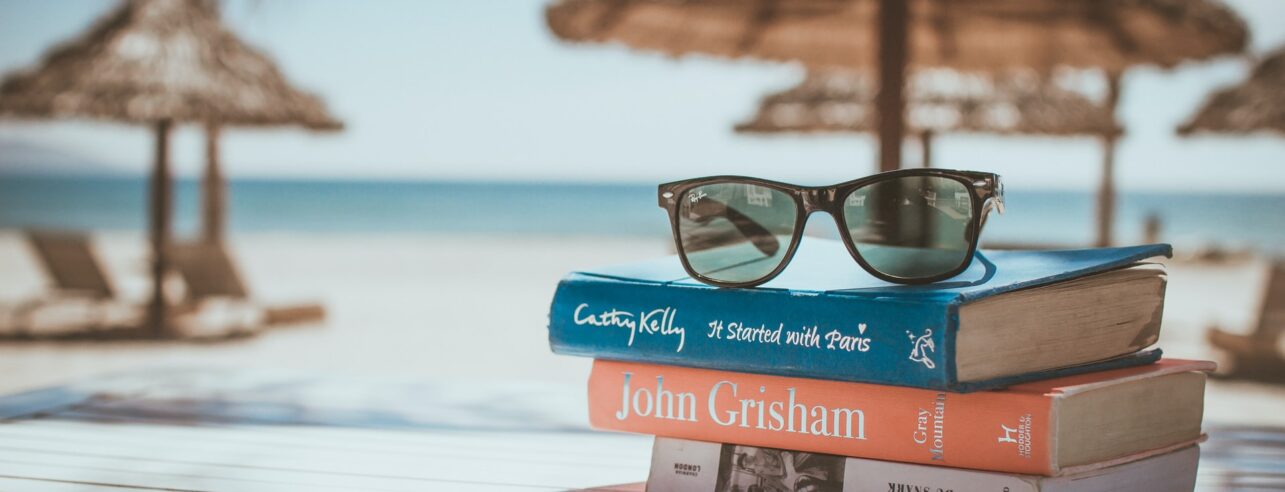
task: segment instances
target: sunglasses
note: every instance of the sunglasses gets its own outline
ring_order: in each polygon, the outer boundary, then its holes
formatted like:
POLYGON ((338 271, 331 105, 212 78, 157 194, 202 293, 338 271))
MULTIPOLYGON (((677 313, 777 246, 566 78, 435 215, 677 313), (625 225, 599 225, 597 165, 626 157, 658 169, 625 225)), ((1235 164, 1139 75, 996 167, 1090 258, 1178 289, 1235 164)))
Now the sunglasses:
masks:
POLYGON ((1003 188, 998 175, 992 173, 930 169, 907 169, 878 174, 831 186, 807 187, 754 178, 735 176, 717 176, 665 183, 659 186, 659 205, 668 212, 679 256, 687 272, 698 281, 721 287, 752 287, 773 279, 786 267, 796 250, 808 215, 818 211, 828 212, 836 221, 843 241, 853 258, 868 272, 885 281, 906 284, 928 283, 956 276, 969 266, 976 250, 980 232, 992 207, 1003 214, 1003 188))

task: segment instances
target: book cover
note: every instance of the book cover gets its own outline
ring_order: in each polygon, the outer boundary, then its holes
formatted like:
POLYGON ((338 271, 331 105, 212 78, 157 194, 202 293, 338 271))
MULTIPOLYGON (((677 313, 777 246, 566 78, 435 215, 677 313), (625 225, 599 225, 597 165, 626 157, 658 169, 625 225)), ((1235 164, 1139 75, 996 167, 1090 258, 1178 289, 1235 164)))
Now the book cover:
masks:
POLYGON ((751 490, 811 490, 841 492, 1000 492, 1106 492, 1126 490, 1132 492, 1168 492, 1189 491, 1194 488, 1199 457, 1199 447, 1187 444, 1176 450, 1153 456, 1144 456, 1125 464, 1101 467, 1062 477, 1044 477, 926 466, 790 450, 656 437, 646 490, 653 492, 685 491, 698 492, 725 492, 751 490))
POLYGON ((904 462, 1050 476, 1064 472, 1056 462, 1054 437, 1058 426, 1054 399, 1141 379, 1212 369, 1212 362, 1166 359, 1155 364, 1024 384, 1004 390, 959 394, 943 391, 857 383, 784 377, 604 360, 595 360, 588 387, 590 424, 596 428, 712 442, 721 442, 904 462))
POLYGON ((885 283, 860 270, 840 242, 808 238, 782 276, 752 290, 716 288, 689 279, 675 257, 569 274, 558 285, 549 314, 549 341, 554 353, 780 375, 887 384, 965 392, 1001 387, 1018 382, 1152 362, 1160 357, 1157 351, 1095 364, 960 384, 953 356, 961 304, 1012 291, 1045 285, 1135 264, 1149 258, 1172 255, 1168 245, 1057 251, 999 251, 983 253, 960 277, 928 285, 910 286, 885 283))

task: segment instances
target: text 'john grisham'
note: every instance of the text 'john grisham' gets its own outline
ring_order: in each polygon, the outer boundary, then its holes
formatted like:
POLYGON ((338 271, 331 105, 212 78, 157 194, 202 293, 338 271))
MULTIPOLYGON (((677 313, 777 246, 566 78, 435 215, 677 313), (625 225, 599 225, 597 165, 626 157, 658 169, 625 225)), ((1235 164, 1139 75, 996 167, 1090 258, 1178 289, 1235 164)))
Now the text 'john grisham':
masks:
MULTIPOLYGON (((816 436, 865 440, 865 415, 862 409, 813 405, 796 399, 796 388, 786 388, 784 400, 765 397, 768 387, 744 388, 733 382, 722 380, 713 384, 703 400, 704 414, 718 426, 748 428, 773 431, 803 433, 816 436)), ((663 376, 657 376, 654 391, 646 387, 631 388, 633 372, 623 372, 621 404, 613 416, 618 420, 626 420, 632 417, 698 422, 698 398, 693 392, 676 392, 664 389, 663 376)))
MULTIPOLYGON (((784 322, 773 328, 766 324, 755 325, 737 321, 714 320, 707 323, 706 337, 712 340, 773 345, 786 345, 807 348, 849 352, 867 352, 871 349, 872 339, 865 336, 867 323, 856 323, 856 333, 846 334, 836 328, 821 334, 819 326, 804 326, 786 331, 784 322)), ((681 352, 685 344, 686 328, 675 323, 678 310, 673 306, 641 311, 637 313, 611 308, 594 312, 586 302, 578 305, 573 314, 573 322, 578 326, 612 327, 630 330, 627 345, 632 347, 638 334, 650 336, 678 336, 678 341, 675 351, 681 352)))

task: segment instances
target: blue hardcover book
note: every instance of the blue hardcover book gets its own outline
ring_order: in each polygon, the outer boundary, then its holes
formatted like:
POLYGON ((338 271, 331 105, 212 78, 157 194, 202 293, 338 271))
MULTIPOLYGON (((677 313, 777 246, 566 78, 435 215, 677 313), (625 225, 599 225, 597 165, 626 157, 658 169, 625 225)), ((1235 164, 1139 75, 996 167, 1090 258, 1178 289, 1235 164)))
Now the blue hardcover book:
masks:
POLYGON ((985 251, 958 277, 928 285, 911 286, 886 283, 862 271, 838 241, 807 238, 786 270, 772 282, 750 289, 715 288, 690 279, 675 256, 569 274, 560 282, 551 307, 548 336, 554 353, 778 375, 898 385, 961 392, 998 388, 1025 381, 1154 362, 1160 350, 1143 351, 1158 339, 1166 278, 1162 266, 1145 260, 1172 254, 1169 245, 1053 251, 985 251))

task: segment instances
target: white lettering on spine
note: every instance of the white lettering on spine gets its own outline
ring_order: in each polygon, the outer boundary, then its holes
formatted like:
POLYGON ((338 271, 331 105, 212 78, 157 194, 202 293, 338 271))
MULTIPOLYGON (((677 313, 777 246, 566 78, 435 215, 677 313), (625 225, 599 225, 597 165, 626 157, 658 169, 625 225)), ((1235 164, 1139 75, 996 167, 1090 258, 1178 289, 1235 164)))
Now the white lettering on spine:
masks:
POLYGON ((1000 423, 1002 435, 997 436, 997 442, 1004 444, 1015 444, 1019 456, 1028 459, 1031 457, 1032 445, 1032 419, 1031 414, 1023 414, 1018 420, 1016 428, 1000 423))
POLYGON ((916 420, 916 427, 911 436, 913 441, 918 444, 927 445, 933 461, 941 461, 945 459, 945 431, 946 393, 937 393, 929 409, 919 408, 916 420))
MULTIPOLYGON (((833 328, 823 332, 820 325, 807 325, 788 329, 785 323, 777 323, 773 326, 767 323, 753 324, 741 321, 712 320, 706 323, 705 338, 741 344, 757 344, 781 347, 799 348, 858 354, 870 352, 875 342, 873 337, 866 336, 868 323, 857 323, 854 331, 851 327, 833 328)), ((579 303, 573 312, 572 321, 576 326, 588 326, 629 330, 626 346, 633 347, 638 340, 639 335, 666 336, 677 336, 678 340, 675 351, 682 352, 686 341, 686 328, 676 322, 678 310, 672 306, 646 310, 632 311, 615 308, 600 310, 594 309, 587 303, 579 303)))
POLYGON ((641 312, 637 314, 612 308, 595 314, 584 314, 588 307, 587 302, 578 305, 573 314, 573 323, 581 326, 586 325, 598 327, 609 327, 629 329, 629 337, 627 345, 632 347, 638 334, 667 336, 677 335, 679 339, 675 352, 681 352, 685 344, 685 327, 675 325, 677 310, 671 307, 660 308, 641 312))
MULTIPOLYGON (((823 437, 865 440, 865 414, 861 408, 829 407, 821 405, 810 405, 801 400, 795 387, 786 388, 784 401, 772 398, 768 386, 758 386, 759 398, 740 398, 738 383, 721 379, 712 385, 708 391, 706 412, 711 421, 720 426, 775 432, 794 432, 823 437)), ((613 415, 618 421, 633 418, 650 418, 690 422, 697 422, 694 393, 666 389, 664 376, 657 376, 655 389, 631 387, 633 372, 623 372, 621 407, 613 415)))

